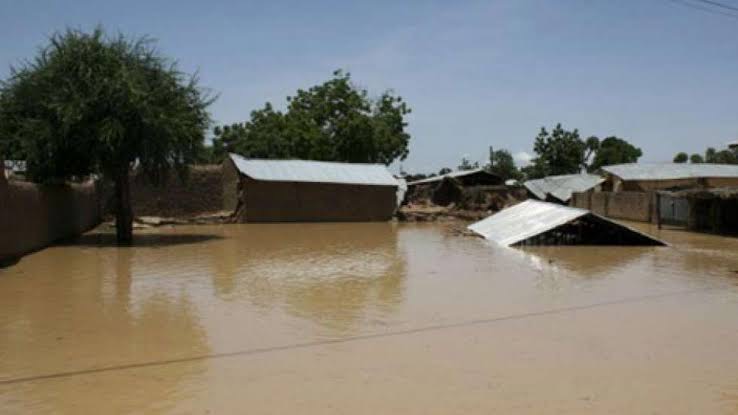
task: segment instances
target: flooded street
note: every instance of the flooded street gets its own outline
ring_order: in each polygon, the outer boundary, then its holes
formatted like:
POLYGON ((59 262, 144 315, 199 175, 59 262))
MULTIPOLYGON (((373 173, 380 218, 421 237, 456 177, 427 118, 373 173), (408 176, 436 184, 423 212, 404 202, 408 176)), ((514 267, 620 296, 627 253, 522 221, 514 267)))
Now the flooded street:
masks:
POLYGON ((515 249, 498 247, 478 238, 456 236, 440 224, 302 224, 187 226, 141 232, 134 248, 116 248, 111 235, 88 234, 76 241, 39 251, 0 271, 0 407, 3 414, 38 413, 193 413, 314 414, 625 413, 738 413, 738 239, 635 226, 667 241, 670 247, 558 247, 515 249))

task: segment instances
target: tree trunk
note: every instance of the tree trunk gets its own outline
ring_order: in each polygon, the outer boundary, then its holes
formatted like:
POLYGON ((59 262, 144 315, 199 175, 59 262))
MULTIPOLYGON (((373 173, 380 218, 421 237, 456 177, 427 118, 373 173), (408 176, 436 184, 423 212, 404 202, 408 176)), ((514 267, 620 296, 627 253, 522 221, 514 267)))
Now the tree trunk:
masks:
POLYGON ((131 205, 129 172, 127 168, 118 172, 115 178, 116 212, 116 231, 117 241, 119 245, 130 245, 133 240, 133 214, 131 205))

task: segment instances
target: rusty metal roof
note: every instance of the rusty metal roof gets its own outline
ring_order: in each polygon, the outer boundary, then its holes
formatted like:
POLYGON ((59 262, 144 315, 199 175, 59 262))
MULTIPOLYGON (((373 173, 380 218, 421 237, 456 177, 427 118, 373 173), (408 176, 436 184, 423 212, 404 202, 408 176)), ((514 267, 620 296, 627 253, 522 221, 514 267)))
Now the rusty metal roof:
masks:
POLYGON ((583 192, 593 188, 604 182, 604 179, 597 175, 585 174, 572 174, 568 175, 548 176, 541 179, 530 180, 525 182, 524 186, 539 199, 544 200, 550 195, 563 202, 570 201, 573 192, 583 192))
POLYGON ((487 239, 505 246, 511 246, 551 230, 585 216, 595 216, 600 220, 635 233, 662 244, 663 242, 657 241, 652 237, 593 213, 587 210, 565 206, 557 204, 532 200, 527 200, 516 205, 505 209, 469 226, 468 229, 482 236, 487 239))
POLYGON ((330 183, 385 186, 400 186, 399 182, 384 165, 298 160, 281 160, 247 159, 236 154, 230 154, 231 159, 238 170, 243 174, 255 180, 268 181, 330 183))
POLYGON ((717 164, 705 163, 694 164, 690 163, 632 163, 607 166, 602 167, 603 171, 619 177, 624 180, 668 180, 698 178, 738 178, 738 165, 717 164))

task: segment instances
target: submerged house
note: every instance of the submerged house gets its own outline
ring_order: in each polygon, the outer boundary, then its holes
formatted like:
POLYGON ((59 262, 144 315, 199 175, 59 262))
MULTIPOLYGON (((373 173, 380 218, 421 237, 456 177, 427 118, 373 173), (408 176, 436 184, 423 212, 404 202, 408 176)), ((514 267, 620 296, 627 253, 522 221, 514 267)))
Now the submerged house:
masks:
POLYGON ((298 222, 343 221, 385 221, 391 219, 396 209, 401 184, 384 165, 292 160, 274 160, 248 159, 231 153, 223 168, 224 198, 224 208, 235 212, 236 220, 240 222, 298 222))
POLYGON ((505 246, 544 245, 664 245, 664 243, 645 234, 583 209, 568 207, 557 204, 532 200, 528 200, 503 210, 469 226, 468 229, 484 238, 505 246))
POLYGON ((631 191, 644 192, 661 190, 680 189, 699 187, 703 188, 730 187, 738 186, 738 165, 714 164, 702 163, 698 164, 686 163, 633 163, 601 167, 606 176, 606 182, 603 186, 604 190, 616 192, 625 191, 631 191))
POLYGON ((540 179, 529 180, 524 182, 524 186, 531 196, 539 200, 567 204, 572 197, 573 193, 577 192, 600 191, 600 186, 605 180, 598 175, 586 174, 571 174, 567 175, 548 176, 540 179))

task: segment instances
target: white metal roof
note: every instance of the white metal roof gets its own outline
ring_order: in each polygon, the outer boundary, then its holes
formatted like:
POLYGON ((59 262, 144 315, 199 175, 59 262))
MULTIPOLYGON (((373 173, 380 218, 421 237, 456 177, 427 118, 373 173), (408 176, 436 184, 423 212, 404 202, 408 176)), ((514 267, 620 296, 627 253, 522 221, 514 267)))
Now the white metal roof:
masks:
POLYGON ((469 226, 468 229, 486 238, 502 245, 509 246, 562 225, 583 216, 590 214, 587 210, 569 207, 556 204, 532 200, 527 200, 518 204, 500 211, 484 219, 469 226))
POLYGON ((461 177, 482 172, 492 175, 494 174, 488 172, 482 168, 474 168, 476 169, 454 171, 446 174, 415 181, 408 183, 408 185, 413 185, 429 183, 440 181, 447 177, 454 178, 461 177))
POLYGON ((524 183, 525 187, 541 200, 545 200, 548 194, 563 202, 567 202, 572 197, 572 193, 577 192, 583 192, 593 188, 604 182, 604 179, 597 175, 585 174, 573 174, 569 175, 548 176, 541 179, 529 180, 524 183))
POLYGON ((602 167, 603 171, 619 177, 624 180, 666 180, 696 178, 738 178, 738 165, 715 164, 705 163, 694 164, 690 163, 634 163, 630 164, 622 164, 602 167))
POLYGON ((243 174, 255 180, 268 181, 330 183, 387 186, 399 186, 399 182, 384 165, 297 160, 279 160, 247 159, 236 154, 230 154, 231 159, 238 170, 243 174))
POLYGON ((530 199, 505 209, 469 226, 468 229, 482 236, 487 239, 505 246, 510 246, 585 216, 595 216, 600 220, 641 235, 658 243, 663 243, 641 232, 586 210, 552 203, 538 201, 530 199))

